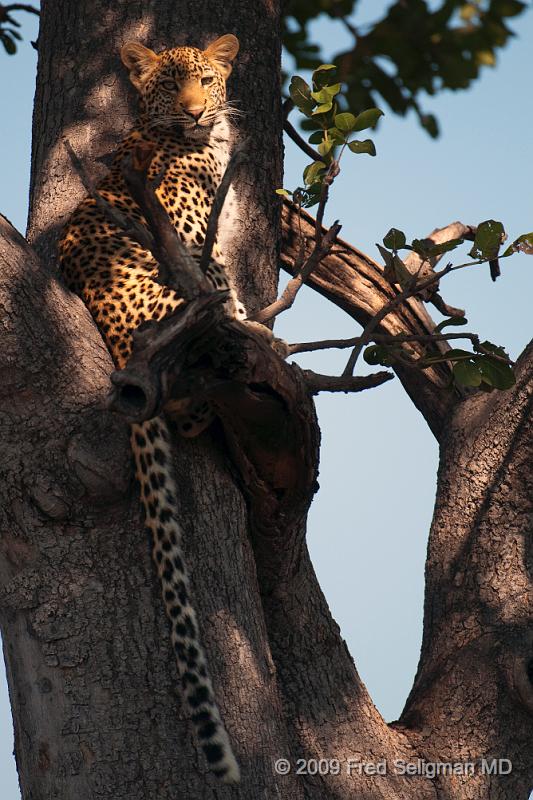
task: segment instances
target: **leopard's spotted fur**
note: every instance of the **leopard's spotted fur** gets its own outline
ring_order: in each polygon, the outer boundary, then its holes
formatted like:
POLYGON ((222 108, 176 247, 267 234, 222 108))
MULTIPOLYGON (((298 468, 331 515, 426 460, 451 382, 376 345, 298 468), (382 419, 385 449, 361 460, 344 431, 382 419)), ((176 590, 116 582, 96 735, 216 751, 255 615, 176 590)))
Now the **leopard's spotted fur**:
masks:
MULTIPOLYGON (((111 170, 98 189, 102 197, 134 220, 142 220, 140 210, 126 190, 121 172, 122 158, 144 139, 157 145, 148 177, 163 176, 156 191, 179 235, 198 259, 200 255, 212 201, 229 157, 230 135, 224 84, 239 46, 236 37, 226 34, 203 51, 187 46, 155 53, 135 42, 122 47, 122 60, 130 70, 130 79, 139 91, 141 111, 139 125, 122 143, 111 170)), ((172 453, 168 426, 164 415, 132 427, 132 446, 146 519, 153 538, 153 555, 160 580, 179 674, 199 740, 211 769, 226 783, 239 781, 239 769, 217 708, 189 592, 189 582, 181 547, 181 532, 175 509, 176 487, 171 471, 172 453)), ((176 292, 155 282, 156 264, 152 256, 105 217, 91 198, 85 199, 73 214, 60 241, 60 264, 67 283, 86 303, 106 340, 117 367, 124 367, 131 352, 132 331, 145 320, 162 318, 176 311, 183 301, 176 292)), ((206 403, 184 406, 169 408, 183 435, 196 435, 212 419, 206 403)), ((230 286, 217 247, 208 274, 215 288, 231 288, 228 312, 241 319, 247 315, 230 286)))

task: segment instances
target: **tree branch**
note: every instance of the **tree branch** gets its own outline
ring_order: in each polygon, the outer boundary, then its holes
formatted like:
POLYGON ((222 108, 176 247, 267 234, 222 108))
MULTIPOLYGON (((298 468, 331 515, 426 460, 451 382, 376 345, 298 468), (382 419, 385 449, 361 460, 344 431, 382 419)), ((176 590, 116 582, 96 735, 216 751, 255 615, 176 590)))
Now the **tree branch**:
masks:
POLYGON ((374 388, 394 378, 393 373, 383 371, 369 375, 361 376, 336 376, 324 375, 308 370, 303 370, 303 376, 311 394, 317 394, 322 391, 335 392, 354 393, 368 389, 374 388))
POLYGON ((105 216, 122 230, 131 238, 143 247, 151 252, 154 245, 153 237, 146 227, 137 223, 133 220, 127 217, 119 210, 106 201, 98 191, 94 183, 89 176, 82 162, 74 150, 69 140, 66 137, 63 142, 75 171, 78 175, 82 184, 89 195, 94 199, 97 206, 105 216))
POLYGON ((221 182, 218 186, 209 217, 205 239, 199 264, 200 270, 205 273, 209 265, 218 227, 219 218, 228 192, 236 171, 246 158, 245 154, 247 143, 246 139, 238 144, 235 148, 228 164, 221 182))
MULTIPOLYGON (((36 8, 28 4, 20 4, 16 3, 18 4, 0 5, 0 14, 7 13, 14 11, 25 11, 29 13, 32 13, 38 16, 40 15, 40 11, 36 8)), ((0 15, 0 22, 2 18, 0 15)))
POLYGON ((381 308, 367 324, 358 343, 354 348, 343 371, 343 375, 349 375, 353 374, 353 370, 364 345, 371 341, 373 333, 382 321, 393 311, 405 303, 405 301, 421 293, 426 289, 438 283, 440 278, 452 271, 452 267, 448 266, 439 272, 431 274, 426 280, 418 282, 416 274, 412 278, 398 294, 381 308))
MULTIPOLYGON (((304 282, 342 309, 364 327, 383 306, 396 296, 392 288, 383 275, 383 269, 370 258, 343 240, 338 243, 341 249, 325 256, 304 282)), ((423 371, 406 369, 396 364, 394 369, 413 402, 423 415, 436 437, 440 437, 444 419, 457 398, 452 393, 441 391, 449 384, 450 368, 443 363, 423 371)), ((281 264, 286 271, 294 275, 302 237, 308 242, 315 239, 315 220, 305 211, 299 212, 292 203, 284 200, 282 221, 283 229, 283 240, 281 264)), ((405 304, 396 308, 380 322, 375 332, 381 334, 395 335, 402 334, 431 334, 436 326, 419 300, 410 298, 405 304)), ((446 347, 443 342, 436 345, 445 352, 446 347)), ((423 353, 423 346, 419 344, 418 354, 423 353)), ((416 341, 413 345, 416 354, 417 348, 416 341)))
POLYGON ((281 296, 270 305, 250 317, 256 322, 265 323, 292 307, 299 291, 313 271, 323 258, 329 253, 342 226, 336 221, 320 239, 316 240, 312 253, 298 272, 288 283, 281 296))
POLYGON ((131 156, 127 156, 122 163, 122 172, 127 188, 141 210, 153 239, 152 254, 159 265, 159 282, 163 285, 169 286, 181 292, 186 299, 193 299, 201 294, 210 294, 214 288, 200 269, 198 264, 182 241, 171 222, 169 216, 157 197, 148 180, 148 173, 156 147, 150 144, 138 144, 131 156))
POLYGON ((309 157, 314 161, 319 161, 323 159, 317 151, 316 151, 306 142, 289 121, 288 119, 285 119, 283 125, 285 131, 291 140, 309 157))
MULTIPOLYGON (((465 339, 469 339, 475 346, 479 345, 479 338, 478 334, 467 332, 459 333, 437 334, 404 334, 394 335, 373 334, 370 340, 376 343, 392 344, 395 343, 410 343, 414 342, 423 343, 444 342, 448 340, 465 339)), ((289 355, 304 352, 310 352, 336 348, 343 349, 356 346, 363 342, 363 336, 346 339, 336 339, 299 343, 294 343, 289 345, 289 355)))

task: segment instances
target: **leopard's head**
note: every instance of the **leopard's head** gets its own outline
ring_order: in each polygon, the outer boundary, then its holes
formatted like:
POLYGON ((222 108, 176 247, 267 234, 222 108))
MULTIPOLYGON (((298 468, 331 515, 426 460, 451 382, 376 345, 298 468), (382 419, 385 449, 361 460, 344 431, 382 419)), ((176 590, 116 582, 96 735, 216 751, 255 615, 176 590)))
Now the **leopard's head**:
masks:
POLYGON ((180 47, 163 51, 158 54, 136 42, 128 42, 121 49, 122 61, 130 71, 130 79, 140 94, 142 119, 148 129, 180 130, 185 137, 193 139, 205 138, 216 123, 227 116, 229 110, 226 101, 226 81, 231 72, 231 65, 239 49, 239 42, 233 34, 226 34, 210 44, 205 50, 189 47, 180 47))

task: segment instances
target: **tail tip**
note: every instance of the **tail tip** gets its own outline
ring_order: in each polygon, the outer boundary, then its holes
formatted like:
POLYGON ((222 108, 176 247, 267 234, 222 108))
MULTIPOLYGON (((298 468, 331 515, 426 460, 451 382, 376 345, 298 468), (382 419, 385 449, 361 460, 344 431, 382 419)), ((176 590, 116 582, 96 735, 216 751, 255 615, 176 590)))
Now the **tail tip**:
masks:
POLYGON ((213 769, 213 771, 221 783, 229 785, 240 783, 240 770, 237 762, 232 752, 226 754, 223 765, 217 768, 213 769))

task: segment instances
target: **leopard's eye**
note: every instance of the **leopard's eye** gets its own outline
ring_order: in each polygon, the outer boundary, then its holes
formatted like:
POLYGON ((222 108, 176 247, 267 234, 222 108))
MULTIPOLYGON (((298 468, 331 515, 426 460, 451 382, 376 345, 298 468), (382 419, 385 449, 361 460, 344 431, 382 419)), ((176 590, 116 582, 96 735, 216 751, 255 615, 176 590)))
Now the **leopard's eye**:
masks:
POLYGON ((163 80, 160 85, 166 91, 171 92, 175 92, 179 89, 175 81, 171 80, 163 80))
POLYGON ((213 82, 214 78, 213 76, 203 76, 201 80, 201 84, 204 86, 210 85, 213 82))

